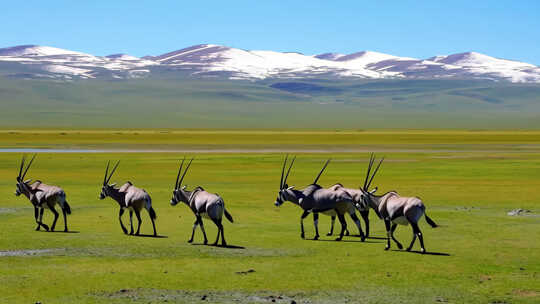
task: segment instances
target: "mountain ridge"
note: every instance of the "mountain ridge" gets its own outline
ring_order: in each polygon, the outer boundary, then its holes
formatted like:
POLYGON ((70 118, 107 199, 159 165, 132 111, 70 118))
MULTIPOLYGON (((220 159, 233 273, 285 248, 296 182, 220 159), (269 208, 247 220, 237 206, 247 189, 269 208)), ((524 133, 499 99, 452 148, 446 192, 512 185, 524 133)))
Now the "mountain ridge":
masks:
POLYGON ((77 79, 126 79, 158 76, 165 71, 169 73, 183 73, 191 77, 259 80, 271 78, 292 79, 332 78, 371 79, 476 79, 522 83, 540 83, 540 67, 524 62, 497 58, 475 52, 466 52, 447 55, 439 55, 423 59, 404 57, 371 51, 362 51, 349 54, 325 53, 314 55, 306 55, 295 52, 280 52, 264 50, 247 50, 212 44, 199 44, 155 56, 145 56, 141 58, 121 53, 104 56, 98 56, 54 47, 29 44, 0 48, 0 75, 15 78, 45 78, 69 81, 77 79))

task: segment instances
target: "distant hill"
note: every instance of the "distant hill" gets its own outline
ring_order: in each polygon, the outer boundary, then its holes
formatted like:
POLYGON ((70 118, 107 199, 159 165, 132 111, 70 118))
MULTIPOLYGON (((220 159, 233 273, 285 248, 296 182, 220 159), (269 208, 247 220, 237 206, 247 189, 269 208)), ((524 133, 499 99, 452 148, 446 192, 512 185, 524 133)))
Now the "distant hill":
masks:
POLYGON ((246 50, 211 44, 201 44, 155 56, 147 56, 139 58, 125 54, 117 54, 106 56, 98 56, 46 46, 28 45, 9 47, 0 49, 0 76, 25 79, 48 79, 68 81, 83 79, 122 79, 174 77, 178 75, 199 78, 256 80, 267 79, 430 79, 451 79, 486 80, 498 82, 529 83, 540 83, 540 67, 528 63, 496 58, 474 52, 469 52, 421 59, 402 57, 370 51, 363 51, 350 54, 326 53, 312 56, 293 52, 258 51, 246 50))

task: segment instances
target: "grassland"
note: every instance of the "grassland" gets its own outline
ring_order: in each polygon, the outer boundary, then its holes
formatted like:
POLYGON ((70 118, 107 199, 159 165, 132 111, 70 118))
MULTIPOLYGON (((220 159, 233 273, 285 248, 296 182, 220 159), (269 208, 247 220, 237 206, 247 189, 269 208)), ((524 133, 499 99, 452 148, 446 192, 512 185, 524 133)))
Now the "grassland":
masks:
POLYGON ((348 129, 422 128, 485 129, 540 129, 540 85, 531 85, 455 80, 324 80, 320 79, 304 80, 298 85, 299 80, 268 80, 255 82, 188 78, 171 75, 164 79, 118 80, 103 81, 97 80, 66 82, 14 79, 0 76, 0 128, 14 127, 109 128, 173 128, 314 129, 325 130, 337 128, 348 129))
MULTIPOLYGON (((239 249, 202 246, 200 230, 196 235, 196 245, 187 244, 193 221, 192 213, 184 206, 170 207, 169 201, 179 159, 184 153, 40 153, 28 176, 64 187, 73 210, 68 223, 73 233, 35 232, 31 206, 24 198, 13 195, 16 172, 21 153, 0 153, 0 193, 5 194, 0 202, 0 303, 133 303, 192 302, 265 303, 274 300, 280 303, 352 303, 538 303, 540 299, 540 221, 537 189, 540 185, 540 135, 535 132, 400 131, 314 132, 131 130, 106 131, 78 130, 6 130, 0 133, 1 148, 69 148, 179 150, 207 149, 209 153, 199 153, 186 179, 189 188, 200 185, 223 196, 236 222, 224 224, 227 241, 239 249), (373 238, 362 244, 355 236, 338 243, 326 236, 320 241, 302 240, 299 236, 299 208, 289 203, 277 209, 273 204, 277 190, 282 153, 254 152, 261 147, 279 150, 303 150, 291 174, 290 183, 300 187, 309 183, 327 157, 334 159, 320 183, 326 186, 338 181, 350 186, 360 184, 368 155, 364 150, 382 151, 387 159, 374 183, 383 191, 395 189, 404 195, 420 195, 427 205, 429 214, 441 227, 432 230, 423 220, 421 225, 430 255, 383 250, 385 240, 373 238), (113 180, 119 183, 128 180, 150 191, 158 217, 157 228, 161 238, 123 236, 117 220, 117 205, 109 199, 100 202, 98 196, 105 163, 110 159, 122 159, 122 164, 113 180), (518 208, 533 210, 530 216, 508 216, 506 212, 518 208), (219 150, 235 148, 249 152, 225 153, 219 150), (360 152, 343 152, 347 147, 360 152)), ((383 225, 371 214, 373 236, 384 236, 383 225)), ((398 228, 397 238, 407 244, 412 236, 408 228, 398 228)), ((142 233, 151 234, 150 220, 144 213, 142 233)), ((206 228, 212 242, 217 230, 208 222, 206 228)), ((319 220, 323 231, 329 227, 329 218, 319 220)), ((307 221, 308 237, 313 235, 312 224, 307 221)), ((45 222, 50 223, 52 216, 47 211, 45 222)))

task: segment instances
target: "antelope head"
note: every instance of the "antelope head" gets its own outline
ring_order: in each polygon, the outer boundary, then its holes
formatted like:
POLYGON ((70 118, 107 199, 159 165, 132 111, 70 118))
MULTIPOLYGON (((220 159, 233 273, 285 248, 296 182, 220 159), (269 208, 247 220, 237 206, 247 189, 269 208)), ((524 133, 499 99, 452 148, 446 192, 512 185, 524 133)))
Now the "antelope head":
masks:
POLYGON ((376 212, 378 210, 377 206, 373 200, 374 193, 379 189, 376 187, 370 191, 369 188, 375 176, 381 165, 384 160, 384 156, 380 161, 374 171, 370 177, 371 170, 375 161, 375 157, 373 153, 372 153, 368 164, 368 168, 366 173, 366 177, 363 186, 361 187, 362 193, 362 202, 365 206, 373 208, 376 212))
POLYGON ((109 171, 110 161, 108 161, 105 173, 102 187, 101 192, 99 197, 101 201, 102 200, 106 198, 106 197, 110 195, 110 191, 113 189, 116 184, 117 183, 109 184, 109 182, 117 168, 120 162, 121 161, 117 161, 115 165, 110 174, 109 175, 109 171))
POLYGON ((36 156, 36 154, 34 154, 31 160, 24 170, 24 174, 23 171, 26 157, 24 155, 23 157, 20 166, 19 173, 16 179, 17 181, 15 195, 19 197, 22 193, 26 193, 29 192, 29 184, 31 180, 31 179, 24 181, 24 179, 28 171, 36 156))
POLYGON ((287 181, 288 177, 293 165, 296 158, 296 157, 293 158, 285 176, 285 168, 287 164, 288 155, 287 154, 283 164, 281 176, 280 185, 278 195, 274 204, 278 207, 282 205, 284 202, 288 200, 287 197, 287 191, 291 190, 295 187, 293 186, 288 187, 287 181))
POLYGON ((181 163, 179 168, 176 180, 175 185, 170 203, 173 206, 177 205, 180 201, 182 201, 187 202, 189 198, 187 198, 184 194, 183 190, 185 190, 187 186, 186 185, 182 186, 182 183, 185 176, 194 158, 191 158, 186 168, 182 173, 182 169, 185 161, 185 156, 181 163), (181 173, 182 175, 180 178, 181 173))

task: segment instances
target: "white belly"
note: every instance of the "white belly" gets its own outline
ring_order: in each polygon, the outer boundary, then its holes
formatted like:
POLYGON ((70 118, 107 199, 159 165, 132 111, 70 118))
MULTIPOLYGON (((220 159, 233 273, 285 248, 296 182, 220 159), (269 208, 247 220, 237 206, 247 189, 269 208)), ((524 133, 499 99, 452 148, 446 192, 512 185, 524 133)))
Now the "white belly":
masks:
POLYGON ((406 217, 405 216, 401 216, 397 218, 392 221, 393 223, 401 225, 408 225, 409 223, 406 217))

